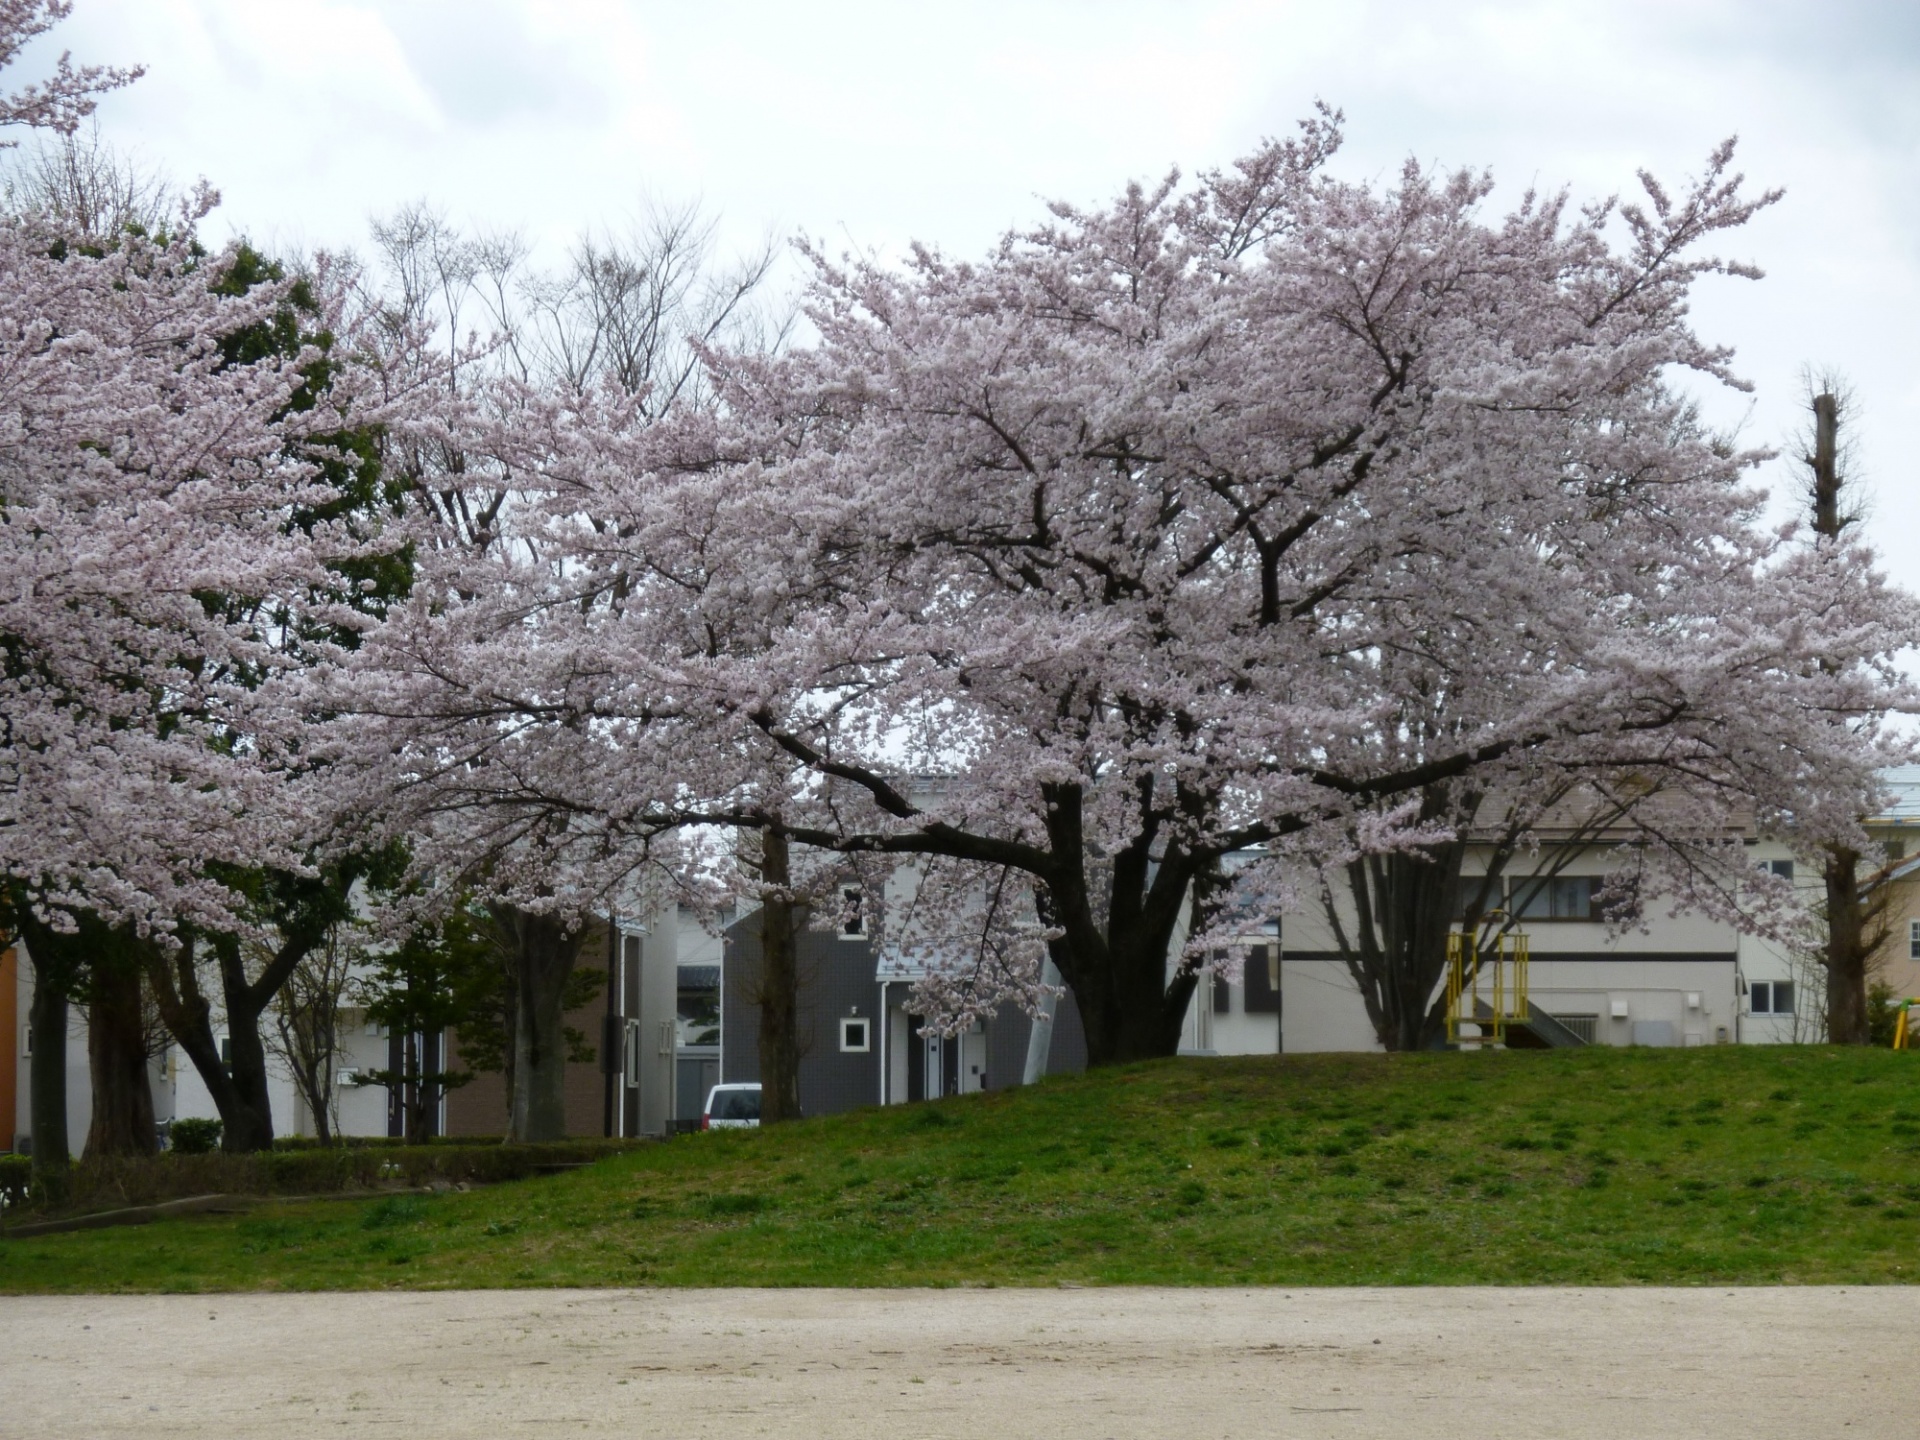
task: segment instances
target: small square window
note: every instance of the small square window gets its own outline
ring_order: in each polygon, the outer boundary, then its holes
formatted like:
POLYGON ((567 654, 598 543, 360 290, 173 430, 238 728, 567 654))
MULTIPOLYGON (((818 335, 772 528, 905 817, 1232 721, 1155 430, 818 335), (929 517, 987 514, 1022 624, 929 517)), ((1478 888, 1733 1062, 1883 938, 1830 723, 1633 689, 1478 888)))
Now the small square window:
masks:
POLYGON ((840 1050, 844 1053, 869 1053, 871 1049, 870 1040, 870 1023, 866 1018, 847 1018, 840 1019, 840 1050))
POLYGON ((1795 876, 1795 862, 1790 859, 1777 859, 1765 863, 1765 868, 1774 876, 1791 882, 1795 876))

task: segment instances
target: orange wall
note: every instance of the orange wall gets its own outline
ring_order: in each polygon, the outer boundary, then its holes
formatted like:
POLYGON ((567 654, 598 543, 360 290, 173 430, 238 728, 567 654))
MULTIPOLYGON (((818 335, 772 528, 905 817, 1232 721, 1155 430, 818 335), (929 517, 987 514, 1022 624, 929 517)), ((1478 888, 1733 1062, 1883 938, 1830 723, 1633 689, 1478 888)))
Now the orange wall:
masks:
POLYGON ((0 952, 0 1152, 12 1151, 13 1147, 17 1100, 18 1048, 20 1037, 16 954, 11 948, 0 952))

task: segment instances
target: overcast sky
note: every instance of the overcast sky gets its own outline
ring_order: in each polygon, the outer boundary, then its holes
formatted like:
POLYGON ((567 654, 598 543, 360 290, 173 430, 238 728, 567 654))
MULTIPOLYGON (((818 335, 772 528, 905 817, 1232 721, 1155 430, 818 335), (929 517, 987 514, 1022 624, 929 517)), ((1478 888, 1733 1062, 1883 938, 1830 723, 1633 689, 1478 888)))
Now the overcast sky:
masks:
POLYGON ((84 61, 146 64, 147 78, 101 106, 106 137, 184 182, 203 175, 223 192, 222 225, 282 245, 355 246, 372 216, 425 197, 465 224, 515 228, 553 248, 584 227, 620 222, 645 195, 706 204, 737 243, 794 230, 891 254, 914 238, 966 255, 1039 215, 1042 196, 1095 204, 1131 177, 1224 164, 1326 100, 1346 111, 1349 140, 1335 167, 1346 176, 1389 178, 1405 157, 1492 169, 1499 203, 1530 184, 1570 187, 1581 199, 1633 189, 1639 167, 1679 181, 1728 133, 1741 136, 1740 166, 1757 187, 1784 186, 1787 198, 1724 247, 1766 269, 1763 282, 1711 281, 1695 308, 1706 335, 1735 345, 1755 396, 1713 398, 1712 413, 1760 442, 1784 443, 1795 428, 1802 366, 1836 366, 1856 387, 1862 468, 1877 498, 1872 533, 1897 578, 1920 590, 1920 10, 1917 0, 1634 0, 1507 4, 1029 0, 1024 3, 661 3, 639 0, 84 0, 52 39, 84 61))

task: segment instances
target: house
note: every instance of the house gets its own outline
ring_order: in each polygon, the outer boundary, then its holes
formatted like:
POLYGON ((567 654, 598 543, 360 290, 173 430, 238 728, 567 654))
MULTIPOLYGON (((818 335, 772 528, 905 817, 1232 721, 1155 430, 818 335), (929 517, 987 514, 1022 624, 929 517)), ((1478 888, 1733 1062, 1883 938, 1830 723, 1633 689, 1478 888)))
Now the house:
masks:
MULTIPOLYGON (((922 972, 895 950, 876 951, 854 904, 838 928, 801 928, 796 938, 800 988, 800 1106, 804 1115, 1013 1087, 1039 1075, 1084 1069, 1085 1048, 1077 1014, 1069 1003, 1059 1006, 1051 1023, 1033 1019, 1017 1006, 1006 1005, 964 1033, 951 1037, 923 1034, 923 1018, 912 1009, 911 986, 922 972), (1051 1031, 1037 1070, 1029 1066, 1036 1026, 1051 1031)), ((763 952, 757 910, 727 925, 721 972, 718 1072, 725 1082, 760 1081, 757 986, 763 952)))
MULTIPOLYGON (((1585 1043, 1663 1045, 1796 1043, 1820 1038, 1824 974, 1805 958, 1701 915, 1649 909, 1642 927, 1612 931, 1595 912, 1595 894, 1609 867, 1604 845, 1573 856, 1544 887, 1508 882, 1502 892, 1529 938, 1531 1000, 1585 1043)), ((594 1060, 567 1066, 567 1133, 642 1136, 692 1126, 713 1083, 759 1080, 756 986, 760 955, 757 912, 707 917, 673 906, 662 913, 597 925, 579 961, 607 978, 591 1001, 566 1019, 598 1052, 594 1060)), ((897 949, 874 947, 854 904, 838 926, 800 931, 801 1107, 808 1115, 1004 1087, 1085 1066, 1085 1043, 1070 995, 1038 1021, 1010 1004, 960 1036, 925 1035, 911 992, 922 971, 897 949)), ((1325 915, 1303 908, 1251 929, 1232 944, 1239 963, 1203 980, 1183 1022, 1181 1053, 1228 1056, 1380 1048, 1325 915)), ((1893 802, 1867 825, 1888 861, 1867 883, 1888 893, 1878 974, 1900 997, 1920 994, 1920 765, 1887 772, 1893 802)), ((382 1088, 354 1084, 367 1070, 396 1067, 401 1043, 420 1043, 458 1067, 457 1037, 390 1037, 352 1010, 343 1015, 339 1131, 347 1135, 399 1134, 399 1104, 382 1088)), ((21 946, 0 956, 0 1139, 21 1148, 30 1134, 27 1016, 32 995, 32 959, 21 946)), ((488 1073, 433 1101, 436 1134, 497 1137, 507 1128, 504 1081, 488 1073)), ((157 1120, 217 1114, 194 1069, 171 1046, 155 1057, 152 1080, 157 1120)), ((74 1012, 68 1044, 69 1143, 80 1148, 91 1107, 84 1016, 74 1012)), ((1749 841, 1750 861, 1812 893, 1820 884, 1819 871, 1774 841, 1749 841)), ((276 1067, 270 1075, 273 1110, 282 1133, 313 1132, 291 1077, 276 1067)))

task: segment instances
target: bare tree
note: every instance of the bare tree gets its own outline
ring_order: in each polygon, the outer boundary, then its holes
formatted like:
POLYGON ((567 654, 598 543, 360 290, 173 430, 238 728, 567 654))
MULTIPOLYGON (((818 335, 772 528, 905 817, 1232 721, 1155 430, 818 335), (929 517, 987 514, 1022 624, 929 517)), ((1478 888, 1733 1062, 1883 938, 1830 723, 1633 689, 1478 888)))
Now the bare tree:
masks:
POLYGON ((286 1066, 314 1122, 316 1138, 323 1144, 330 1143, 339 1129, 337 1090, 340 1014, 361 951, 351 943, 350 922, 333 926, 325 939, 296 966, 275 997, 272 1027, 263 1036, 267 1049, 286 1066))
POLYGON ((582 235, 557 271, 535 271, 518 236, 494 237, 473 248, 480 267, 475 281, 510 362, 523 378, 580 390, 609 382, 627 394, 643 396, 644 412, 655 418, 687 400, 706 401, 700 347, 720 342, 760 349, 775 349, 786 337, 792 315, 761 305, 778 250, 770 240, 725 264, 717 258, 716 222, 691 205, 675 207, 648 202, 624 231, 582 235))
POLYGON ((163 229, 178 201, 175 192, 163 173, 143 166, 106 143, 96 125, 48 140, 11 158, 0 192, 0 204, 8 213, 41 215, 80 235, 103 239, 131 231, 150 233, 163 229))
MULTIPOLYGON (((1851 846, 1834 842, 1821 848, 1823 896, 1817 911, 1825 935, 1819 961, 1825 972, 1826 1039, 1833 1044, 1869 1044, 1868 977, 1887 938, 1887 890, 1873 883, 1877 877, 1862 870, 1867 857, 1851 846)), ((1857 407, 1850 389, 1834 372, 1808 372, 1805 378, 1810 423, 1801 440, 1799 459, 1807 471, 1804 490, 1816 547, 1839 547, 1845 534, 1865 517, 1863 486, 1854 473, 1854 449, 1847 429, 1857 407)))

